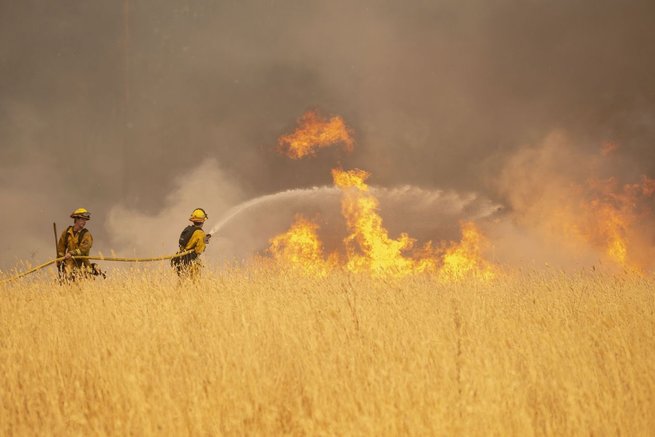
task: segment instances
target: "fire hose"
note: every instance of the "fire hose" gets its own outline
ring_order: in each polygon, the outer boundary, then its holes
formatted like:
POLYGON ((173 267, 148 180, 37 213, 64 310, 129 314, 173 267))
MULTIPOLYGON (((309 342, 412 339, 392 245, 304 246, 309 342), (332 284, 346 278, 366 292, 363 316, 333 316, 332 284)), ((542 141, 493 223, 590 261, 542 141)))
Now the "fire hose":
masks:
MULTIPOLYGON (((99 256, 95 257, 91 256, 73 256, 69 259, 82 260, 116 261, 119 262, 149 262, 167 260, 181 257, 193 252, 194 249, 172 255, 156 257, 144 258, 107 257, 99 256)), ((12 277, 0 281, 0 284, 8 283, 38 271, 55 263, 63 261, 66 257, 60 257, 42 264, 31 269, 20 273, 12 277)))

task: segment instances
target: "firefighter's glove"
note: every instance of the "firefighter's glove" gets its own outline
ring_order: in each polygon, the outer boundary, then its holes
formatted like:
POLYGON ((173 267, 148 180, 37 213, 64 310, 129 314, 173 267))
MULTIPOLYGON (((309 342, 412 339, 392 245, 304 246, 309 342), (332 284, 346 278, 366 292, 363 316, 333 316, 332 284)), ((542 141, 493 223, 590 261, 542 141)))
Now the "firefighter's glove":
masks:
POLYGON ((211 234, 206 234, 204 240, 205 244, 209 244, 210 240, 212 236, 211 234))

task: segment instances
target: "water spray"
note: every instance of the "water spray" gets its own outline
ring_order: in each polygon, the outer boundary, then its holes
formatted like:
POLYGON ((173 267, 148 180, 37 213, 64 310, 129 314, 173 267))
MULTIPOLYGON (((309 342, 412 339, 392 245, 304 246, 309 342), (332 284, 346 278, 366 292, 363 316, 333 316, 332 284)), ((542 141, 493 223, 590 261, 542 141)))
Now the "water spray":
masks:
MULTIPOLYGON (((290 189, 272 194, 263 195, 243 202, 229 209, 213 227, 209 233, 214 234, 220 230, 235 217, 244 211, 261 204, 287 199, 332 194, 336 195, 342 192, 339 188, 332 186, 290 189)), ((460 196, 452 192, 448 192, 441 190, 427 190, 409 185, 406 185, 389 189, 374 186, 370 187, 373 192, 385 193, 389 198, 403 198, 409 196, 423 199, 423 204, 430 204, 439 200, 448 202, 445 206, 448 211, 463 209, 466 205, 481 197, 477 195, 460 196)), ((487 216, 498 210, 499 206, 489 201, 484 201, 478 216, 487 216)))
POLYGON ((319 187, 292 189, 270 194, 264 195, 251 199, 233 207, 232 207, 210 231, 210 234, 214 234, 217 232, 231 220, 241 212, 254 206, 259 204, 296 197, 302 197, 314 195, 330 193, 330 194, 339 192, 338 188, 327 186, 323 186, 319 187))

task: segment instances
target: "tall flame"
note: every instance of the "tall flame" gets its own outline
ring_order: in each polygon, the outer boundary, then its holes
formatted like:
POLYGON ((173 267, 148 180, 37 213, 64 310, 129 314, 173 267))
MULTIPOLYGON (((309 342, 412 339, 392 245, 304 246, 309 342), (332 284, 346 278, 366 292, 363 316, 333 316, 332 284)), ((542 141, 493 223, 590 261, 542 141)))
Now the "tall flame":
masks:
POLYGON ((336 186, 342 190, 342 211, 349 234, 343 239, 345 256, 341 260, 335 252, 325 258, 322 244, 317 233, 318 225, 298 215, 288 231, 271 239, 269 251, 275 260, 305 273, 325 275, 340 265, 347 270, 356 273, 367 273, 374 277, 401 276, 419 273, 433 273, 445 280, 456 280, 468 277, 489 280, 496 276, 496 267, 483 259, 482 252, 490 245, 473 222, 461 222, 462 239, 459 243, 451 242, 438 249, 433 249, 431 241, 419 248, 415 248, 415 240, 404 232, 396 239, 391 238, 383 225, 379 211, 379 202, 371 193, 366 183, 369 173, 360 169, 349 170, 333 169, 332 174, 336 186))
POLYGON ((382 219, 378 213, 379 203, 377 199, 369 193, 368 187, 365 181, 369 174, 362 170, 356 170, 346 171, 334 168, 332 172, 335 185, 343 191, 342 210, 350 234, 344 240, 347 257, 346 269, 354 272, 367 271, 374 275, 405 275, 411 273, 434 269, 436 263, 431 259, 416 260, 402 254, 411 249, 415 241, 403 232, 398 239, 389 238, 387 230, 382 226, 382 219))
POLYGON ((293 133, 280 137, 278 141, 278 151, 293 159, 300 159, 307 156, 315 155, 317 149, 327 147, 339 143, 343 143, 345 150, 349 152, 352 151, 354 143, 349 130, 344 121, 340 116, 335 116, 328 119, 322 117, 315 111, 308 111, 299 119, 297 128, 293 133))

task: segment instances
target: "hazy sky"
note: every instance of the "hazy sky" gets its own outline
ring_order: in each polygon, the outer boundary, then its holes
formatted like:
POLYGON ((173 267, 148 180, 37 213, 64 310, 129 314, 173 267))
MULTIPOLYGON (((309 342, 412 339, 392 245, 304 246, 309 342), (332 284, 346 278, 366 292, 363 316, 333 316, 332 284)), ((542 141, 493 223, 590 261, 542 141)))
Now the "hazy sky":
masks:
POLYGON ((134 250, 145 256, 171 252, 190 207, 205 206, 214 220, 237 202, 281 190, 331 184, 330 169, 339 161, 345 168, 360 167, 372 172, 370 183, 382 187, 414 185, 423 189, 475 193, 501 204, 506 200, 493 182, 509 157, 525 146, 541 143, 552 131, 564 131, 576 149, 591 153, 609 141, 619 144, 616 170, 620 176, 655 175, 655 6, 654 1, 559 0, 383 1, 217 1, 203 0, 0 1, 0 224, 5 231, 0 268, 12 267, 18 259, 47 260, 54 254, 52 224, 55 219, 62 230, 72 210, 83 205, 94 213, 90 226, 98 249, 134 250), (297 117, 311 107, 342 116, 355 132, 355 151, 350 156, 328 149, 312 160, 292 161, 273 152, 278 137, 293 130, 297 117), (139 240, 143 223, 150 223, 148 242, 158 239, 162 245, 150 251, 139 240))

